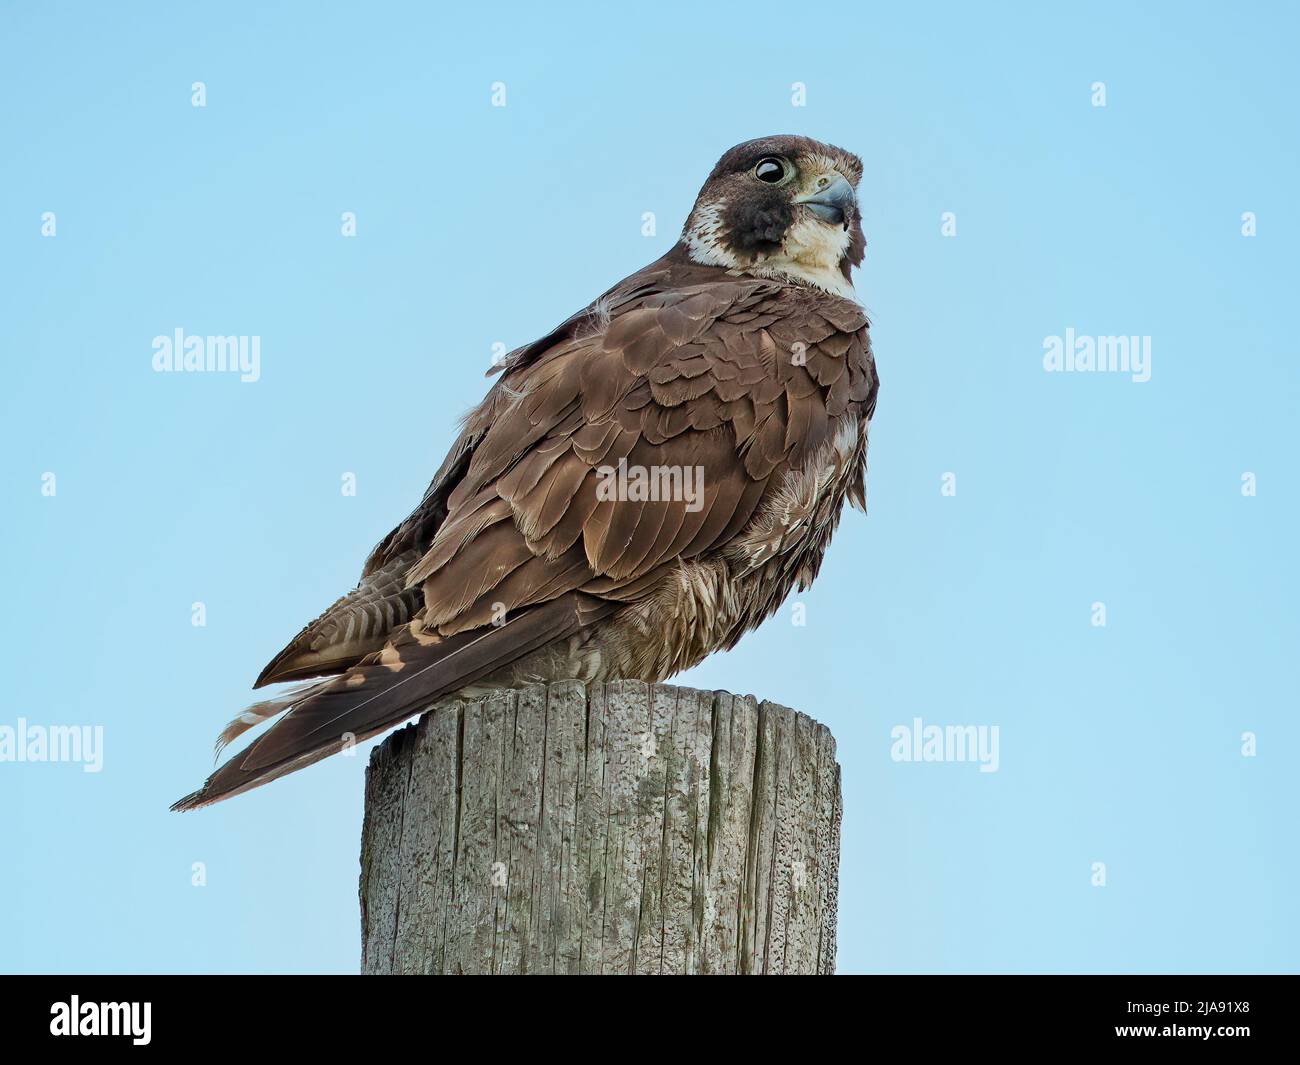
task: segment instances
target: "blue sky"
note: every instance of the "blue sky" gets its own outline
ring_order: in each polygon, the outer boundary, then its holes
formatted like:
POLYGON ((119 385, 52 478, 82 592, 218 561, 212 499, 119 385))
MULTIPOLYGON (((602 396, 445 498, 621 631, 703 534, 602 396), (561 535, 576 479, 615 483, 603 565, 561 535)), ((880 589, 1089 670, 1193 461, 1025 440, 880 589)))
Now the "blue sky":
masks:
POLYGON ((1296 845, 1296 354, 1296 15, 1276 5, 841 5, 832 12, 757 1, 727 13, 700 4, 556 11, 545 5, 178 5, 4 4, 0 11, 0 273, 5 387, 0 402, 6 696, 0 721, 102 725, 104 767, 0 763, 0 906, 13 917, 0 941, 0 971, 355 971, 358 964, 357 863, 365 757, 338 758, 219 807, 181 818, 166 808, 210 769, 209 747, 267 658, 357 577, 367 550, 418 501, 464 410, 479 399, 494 345, 528 342, 671 245, 701 182, 723 149, 756 135, 796 131, 859 152, 868 254, 856 286, 870 314, 882 388, 870 446, 869 517, 847 514, 798 627, 788 610, 679 681, 757 694, 802 709, 832 727, 845 774, 839 958, 841 972, 1295 971, 1300 950, 1296 845), (152 338, 176 330, 261 337, 260 380, 152 372, 152 338), (999 727, 1000 769, 892 760, 890 729, 914 720, 999 727), (1150 337, 1151 377, 1043 371, 1044 341, 1066 333, 1150 337), (355 212, 357 237, 340 236, 341 213, 355 212), (505 83, 507 107, 491 107, 492 83, 505 83))

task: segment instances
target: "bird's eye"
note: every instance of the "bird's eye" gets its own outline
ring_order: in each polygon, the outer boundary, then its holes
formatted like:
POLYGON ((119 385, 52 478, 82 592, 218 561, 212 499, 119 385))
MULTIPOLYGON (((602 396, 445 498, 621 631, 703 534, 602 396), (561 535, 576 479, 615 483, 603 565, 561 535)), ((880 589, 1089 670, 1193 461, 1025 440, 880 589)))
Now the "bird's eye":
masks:
POLYGON ((754 176, 760 181, 770 184, 778 184, 784 180, 787 175, 787 166, 783 159, 775 157, 766 157, 758 162, 754 168, 754 176))

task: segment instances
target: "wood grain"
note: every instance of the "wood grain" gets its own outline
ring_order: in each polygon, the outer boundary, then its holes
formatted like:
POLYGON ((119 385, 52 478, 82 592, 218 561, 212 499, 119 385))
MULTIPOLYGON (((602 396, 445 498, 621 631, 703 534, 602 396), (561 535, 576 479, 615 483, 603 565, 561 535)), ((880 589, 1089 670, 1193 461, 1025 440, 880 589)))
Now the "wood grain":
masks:
POLYGON ((671 973, 834 973, 841 796, 834 740, 827 728, 788 708, 735 695, 629 681, 592 686, 566 681, 440 704, 373 750, 367 775, 361 862, 362 972, 374 974, 671 973))

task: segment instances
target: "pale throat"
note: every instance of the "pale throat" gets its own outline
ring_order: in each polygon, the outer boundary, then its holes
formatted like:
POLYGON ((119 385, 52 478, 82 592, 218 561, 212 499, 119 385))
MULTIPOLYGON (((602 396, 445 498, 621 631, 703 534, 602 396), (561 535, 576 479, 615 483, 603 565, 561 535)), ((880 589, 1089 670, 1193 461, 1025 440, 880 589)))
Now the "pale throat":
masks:
POLYGON ((860 302, 852 283, 841 270, 840 264, 848 249, 851 236, 842 226, 829 225, 809 216, 802 217, 789 227, 779 250, 743 260, 724 245, 722 229, 722 203, 701 205, 693 212, 683 236, 690 258, 699 264, 721 267, 737 274, 803 283, 856 303, 860 302))

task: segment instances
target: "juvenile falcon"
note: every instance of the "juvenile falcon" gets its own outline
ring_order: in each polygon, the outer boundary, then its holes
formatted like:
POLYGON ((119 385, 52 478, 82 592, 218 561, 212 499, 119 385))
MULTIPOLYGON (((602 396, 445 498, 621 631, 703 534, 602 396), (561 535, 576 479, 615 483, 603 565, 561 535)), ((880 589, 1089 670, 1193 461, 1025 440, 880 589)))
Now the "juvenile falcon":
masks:
POLYGON ((415 511, 378 544, 366 561, 359 584, 304 629, 265 667, 254 686, 310 679, 310 684, 248 708, 221 733, 217 749, 270 716, 284 716, 173 808, 197 808, 260 785, 400 723, 446 695, 567 678, 663 680, 737 641, 775 611, 793 588, 813 581, 846 499, 865 511, 866 431, 876 403, 877 380, 865 316, 850 279, 866 250, 855 193, 863 168, 856 155, 800 136, 775 136, 743 143, 722 155, 700 192, 678 243, 665 256, 625 279, 542 338, 510 353, 485 398, 465 419, 462 430, 415 511))

